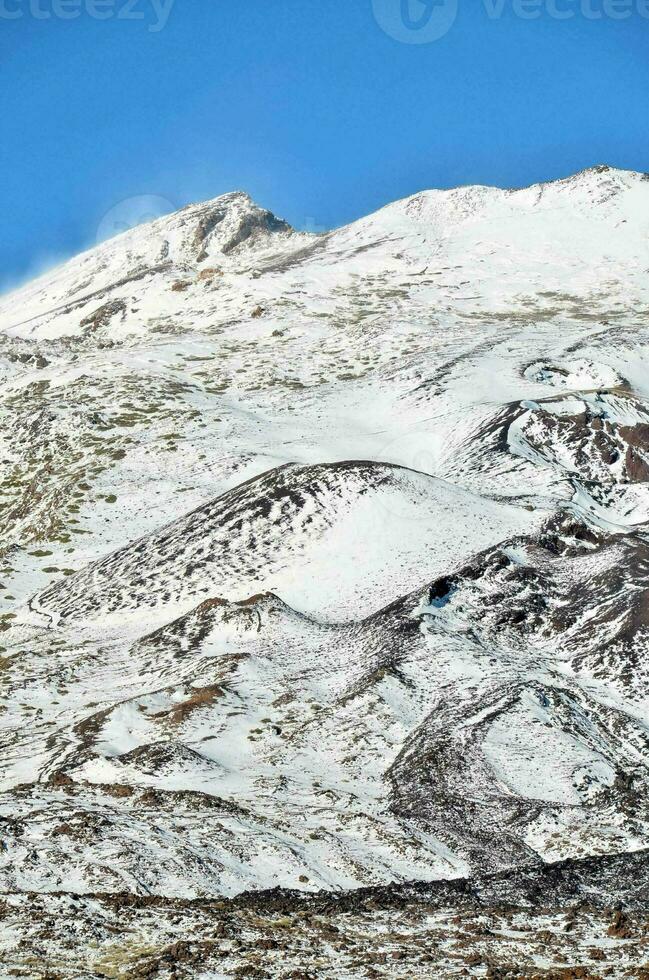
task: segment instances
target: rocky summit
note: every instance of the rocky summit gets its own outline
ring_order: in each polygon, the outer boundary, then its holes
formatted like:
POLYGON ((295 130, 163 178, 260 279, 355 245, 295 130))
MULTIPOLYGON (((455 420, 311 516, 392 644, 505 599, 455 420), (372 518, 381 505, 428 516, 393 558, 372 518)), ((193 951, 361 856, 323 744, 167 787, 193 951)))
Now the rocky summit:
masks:
POLYGON ((241 193, 229 194, 127 231, 0 299, 0 726, 0 976, 38 978, 438 978, 649 978, 649 176, 599 166, 564 180, 519 190, 472 187, 420 193, 336 231, 301 233, 241 193))

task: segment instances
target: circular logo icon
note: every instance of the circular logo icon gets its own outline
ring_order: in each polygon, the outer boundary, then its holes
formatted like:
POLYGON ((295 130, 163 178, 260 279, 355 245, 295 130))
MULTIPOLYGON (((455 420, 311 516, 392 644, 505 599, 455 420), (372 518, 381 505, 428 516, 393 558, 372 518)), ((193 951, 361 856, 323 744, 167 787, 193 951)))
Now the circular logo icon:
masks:
POLYGON ((138 195, 123 200, 107 211, 98 225, 96 239, 98 244, 142 224, 148 223, 176 210, 175 205, 166 198, 156 195, 138 195))
POLYGON ((457 17, 459 0, 372 0, 373 10, 376 21, 385 33, 401 43, 414 44, 427 44, 438 40, 445 36, 453 26, 457 17))
POLYGON ((376 497, 382 508, 390 518, 397 518, 403 522, 417 523, 430 520, 430 510, 426 505, 430 491, 428 484, 430 477, 434 478, 439 474, 440 462, 444 449, 442 442, 435 432, 423 427, 404 432, 385 444, 375 457, 377 463, 399 467, 404 472, 394 471, 395 487, 387 486, 386 491, 376 497), (406 486, 410 489, 403 493, 406 486))

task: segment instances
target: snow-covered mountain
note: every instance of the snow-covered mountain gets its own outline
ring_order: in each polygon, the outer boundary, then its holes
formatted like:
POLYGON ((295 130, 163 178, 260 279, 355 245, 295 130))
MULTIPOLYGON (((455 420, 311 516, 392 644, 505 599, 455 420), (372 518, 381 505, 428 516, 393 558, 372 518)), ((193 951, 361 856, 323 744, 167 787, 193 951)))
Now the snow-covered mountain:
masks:
MULTIPOLYGON (((517 191, 480 187, 421 193, 323 236, 300 233, 238 192, 192 207, 120 235, 0 300, 1 669, 4 697, 0 808, 0 886, 17 910, 26 896, 156 896, 160 902, 218 899, 278 887, 311 892, 497 874, 587 858, 642 862, 649 836, 649 176, 598 167, 565 180, 517 191)), ((63 976, 92 976, 110 936, 100 948, 63 976)), ((6 963, 22 965, 11 927, 6 963)), ((225 976, 193 962, 191 976, 225 976)))

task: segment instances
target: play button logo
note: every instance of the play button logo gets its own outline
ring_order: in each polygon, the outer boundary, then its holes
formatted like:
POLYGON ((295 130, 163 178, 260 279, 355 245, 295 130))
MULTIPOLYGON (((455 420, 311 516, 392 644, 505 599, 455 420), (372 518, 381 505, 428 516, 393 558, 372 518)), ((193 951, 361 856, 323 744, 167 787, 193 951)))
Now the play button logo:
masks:
POLYGON ((399 42, 413 44, 424 44, 431 43, 444 37, 454 25, 458 11, 458 0, 372 0, 375 19, 384 32, 399 42))

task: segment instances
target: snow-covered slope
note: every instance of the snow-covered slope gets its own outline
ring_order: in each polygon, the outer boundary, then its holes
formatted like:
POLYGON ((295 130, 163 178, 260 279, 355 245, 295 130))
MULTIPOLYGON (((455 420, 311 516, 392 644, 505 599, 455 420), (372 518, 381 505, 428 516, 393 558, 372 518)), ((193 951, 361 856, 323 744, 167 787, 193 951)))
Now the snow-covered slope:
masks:
POLYGON ((478 188, 424 192, 325 236, 301 234, 239 193, 196 205, 115 238, 0 301, 0 630, 0 678, 4 687, 0 877, 5 892, 155 895, 182 901, 282 886, 312 890, 449 878, 602 854, 624 855, 647 847, 649 504, 649 178, 599 166, 569 179, 518 191, 478 188))
POLYGON ((284 325, 300 317, 340 316, 374 320, 389 310, 429 315, 449 313, 468 319, 478 314, 546 320, 560 312, 590 321, 648 309, 649 293, 646 277, 649 177, 598 167, 566 180, 511 192, 483 186, 425 192, 398 202, 343 229, 322 236, 296 232, 287 224, 256 205, 243 193, 230 194, 136 228, 92 250, 9 296, 0 305, 0 328, 11 336, 43 338, 83 335, 110 327, 110 338, 168 329, 199 317, 212 330, 236 320, 246 321, 259 306, 284 325))
POLYGON ((384 464, 343 462, 326 466, 283 466, 241 485, 208 504, 50 587, 32 601, 31 608, 54 619, 89 622, 116 617, 118 626, 123 627, 125 614, 132 614, 137 629, 145 612, 167 621, 215 594, 235 598, 273 589, 299 608, 323 619, 354 619, 378 609, 403 591, 409 591, 429 577, 485 546, 533 523, 529 515, 513 507, 483 499, 427 475, 384 464))

